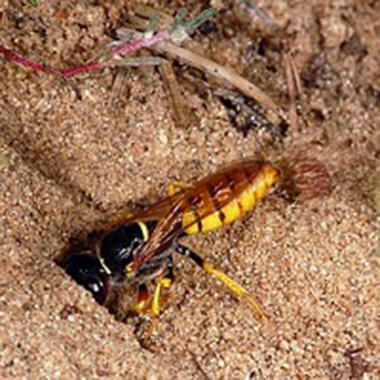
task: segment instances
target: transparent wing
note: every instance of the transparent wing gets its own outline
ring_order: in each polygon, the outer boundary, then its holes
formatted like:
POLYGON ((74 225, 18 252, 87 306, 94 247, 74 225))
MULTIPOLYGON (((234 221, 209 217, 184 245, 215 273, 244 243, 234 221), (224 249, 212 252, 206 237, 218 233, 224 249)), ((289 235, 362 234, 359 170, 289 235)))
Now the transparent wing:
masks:
MULTIPOLYGON (((156 207, 160 209, 163 205, 166 213, 165 217, 160 220, 148 241, 137 255, 130 268, 134 272, 144 264, 150 260, 159 252, 169 247, 173 242, 177 238, 185 231, 192 226, 216 211, 218 211, 235 199, 239 197, 246 188, 247 184, 247 176, 235 177, 234 188, 233 192, 225 192, 225 188, 219 184, 225 183, 226 179, 232 174, 247 168, 256 169, 251 171, 251 177, 257 175, 263 166, 263 162, 256 160, 249 160, 235 163, 203 179, 191 187, 163 200, 161 205, 152 206, 152 209, 156 207), (183 223, 183 211, 189 208, 189 198, 196 196, 206 183, 213 183, 216 190, 215 197, 219 196, 218 192, 223 192, 223 197, 219 197, 222 201, 218 202, 217 208, 211 209, 206 209, 201 213, 200 218, 192 221, 186 224, 183 223)), ((149 211, 145 215, 149 215, 149 211)))

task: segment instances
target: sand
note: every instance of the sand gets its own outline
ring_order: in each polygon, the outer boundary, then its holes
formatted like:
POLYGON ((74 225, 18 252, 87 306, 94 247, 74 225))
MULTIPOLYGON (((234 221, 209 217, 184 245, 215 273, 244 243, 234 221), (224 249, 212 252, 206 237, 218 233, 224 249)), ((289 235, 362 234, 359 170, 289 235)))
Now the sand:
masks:
MULTIPOLYGON (((74 379, 78 378, 177 379, 380 379, 380 249, 379 236, 380 88, 379 5, 376 1, 357 2, 344 1, 274 2, 264 0, 259 3, 282 28, 274 37, 261 20, 253 19, 237 5, 232 11, 219 2, 214 2, 223 9, 216 19, 218 27, 208 35, 197 33, 194 38, 209 57, 232 67, 268 92, 284 109, 288 105, 278 40, 288 35, 298 64, 302 67, 304 90, 300 106, 299 131, 289 131, 278 145, 270 145, 267 132, 253 127, 245 136, 233 127, 224 106, 205 84, 203 93, 184 76, 191 69, 183 65, 175 68, 195 121, 185 129, 175 124, 169 98, 158 71, 152 68, 120 70, 113 69, 66 80, 51 74, 35 73, 0 57, 0 208, 1 212, 0 319, 0 378, 74 379), (177 279, 168 305, 161 318, 153 352, 142 348, 134 332, 142 321, 127 319, 124 323, 115 319, 107 309, 96 304, 85 290, 74 283, 55 262, 75 236, 84 237, 102 221, 120 210, 133 210, 164 196, 170 181, 193 181, 236 159, 264 153, 273 162, 298 150, 305 150, 325 164, 332 178, 333 192, 327 197, 291 202, 277 191, 260 204, 253 214, 230 227, 209 234, 188 238, 186 243, 247 288, 259 300, 270 319, 266 325, 257 324, 248 308, 212 278, 182 258, 176 258, 177 279), (115 91, 115 77, 124 81, 124 87, 115 91)), ((62 68, 84 62, 98 53, 134 5, 127 2, 79 2, 66 7, 42 1, 38 7, 11 1, 0 4, 1 44, 33 60, 62 68)), ((183 2, 177 1, 165 8, 174 13, 183 2)))

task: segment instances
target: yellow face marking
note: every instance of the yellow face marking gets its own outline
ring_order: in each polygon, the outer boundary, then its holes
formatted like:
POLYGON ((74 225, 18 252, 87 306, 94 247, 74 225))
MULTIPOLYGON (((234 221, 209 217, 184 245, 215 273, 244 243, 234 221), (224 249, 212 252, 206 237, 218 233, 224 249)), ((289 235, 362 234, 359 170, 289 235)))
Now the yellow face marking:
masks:
POLYGON ((103 258, 102 257, 98 257, 100 263, 102 267, 107 275, 111 275, 112 273, 111 271, 105 263, 103 258))
POLYGON ((97 249, 96 254, 96 256, 99 261, 101 265, 101 266, 104 270, 107 275, 111 275, 112 273, 111 271, 105 263, 103 258, 101 257, 100 253, 100 249, 97 249))
POLYGON ((145 223, 143 222, 138 222, 138 224, 142 233, 144 241, 147 241, 149 238, 149 232, 147 227, 145 223))

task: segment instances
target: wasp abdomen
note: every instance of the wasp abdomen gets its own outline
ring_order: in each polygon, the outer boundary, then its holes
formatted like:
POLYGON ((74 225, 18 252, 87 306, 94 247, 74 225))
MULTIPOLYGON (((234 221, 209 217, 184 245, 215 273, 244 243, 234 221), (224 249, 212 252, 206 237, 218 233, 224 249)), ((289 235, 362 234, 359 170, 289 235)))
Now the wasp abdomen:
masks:
POLYGON ((240 218, 255 207, 258 201, 267 195, 273 184, 277 182, 280 172, 278 169, 269 165, 248 166, 221 173, 210 178, 206 181, 194 187, 194 191, 189 191, 187 198, 187 203, 183 211, 183 227, 185 232, 190 235, 213 230, 229 224, 240 218))

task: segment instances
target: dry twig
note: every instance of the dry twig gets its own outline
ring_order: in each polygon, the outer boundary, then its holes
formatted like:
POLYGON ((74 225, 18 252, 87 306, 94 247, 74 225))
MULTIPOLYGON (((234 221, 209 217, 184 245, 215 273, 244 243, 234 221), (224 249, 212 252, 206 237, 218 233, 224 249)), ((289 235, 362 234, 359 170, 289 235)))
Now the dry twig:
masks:
POLYGON ((302 91, 301 81, 296 67, 292 58, 289 53, 284 53, 283 58, 285 71, 285 75, 288 88, 289 102, 289 115, 291 132, 295 133, 298 129, 297 104, 296 103, 297 97, 302 91))
POLYGON ((165 42, 159 44, 154 48, 155 50, 166 54, 170 56, 181 60, 195 67, 232 85, 242 92, 245 95, 254 99, 262 105, 281 112, 279 106, 264 92, 256 86, 238 74, 229 67, 220 65, 215 62, 174 44, 165 42))
MULTIPOLYGON (((258 87, 241 76, 228 66, 223 66, 209 59, 171 42, 167 41, 151 47, 151 49, 157 52, 182 61, 207 73, 238 89, 245 95, 253 99, 262 105, 270 108, 279 113, 281 117, 284 117, 284 113, 272 98, 258 87)), ((131 21, 134 26, 144 30, 147 26, 147 21, 141 17, 149 18, 153 17, 156 11, 151 7, 143 5, 136 8, 136 14, 131 21)), ((165 20, 165 24, 170 24, 174 20, 168 15, 161 12, 160 15, 165 20)), ((120 28, 118 32, 123 35, 124 29, 120 28)))
POLYGON ((165 85, 170 95, 170 99, 172 104, 172 108, 174 112, 174 118, 177 126, 183 127, 187 126, 191 120, 189 113, 183 98, 172 66, 170 62, 166 62, 158 66, 165 85))
POLYGON ((91 62, 71 68, 56 68, 47 66, 36 62, 30 61, 18 55, 0 44, 0 53, 12 61, 37 71, 53 73, 66 77, 71 77, 80 74, 98 70, 107 67, 121 64, 120 57, 144 47, 148 47, 152 48, 156 51, 183 61, 234 86, 247 96, 251 97, 264 106, 268 107, 276 111, 282 116, 284 116, 283 112, 280 108, 267 94, 252 83, 239 75, 229 67, 220 65, 204 57, 178 46, 187 38, 189 33, 214 14, 214 10, 211 8, 196 16, 186 23, 181 22, 185 12, 179 11, 172 27, 158 32, 154 34, 152 32, 145 34, 139 33, 139 38, 131 42, 125 40, 105 53, 98 59, 92 60, 91 62))

